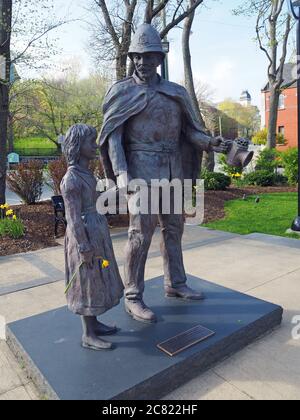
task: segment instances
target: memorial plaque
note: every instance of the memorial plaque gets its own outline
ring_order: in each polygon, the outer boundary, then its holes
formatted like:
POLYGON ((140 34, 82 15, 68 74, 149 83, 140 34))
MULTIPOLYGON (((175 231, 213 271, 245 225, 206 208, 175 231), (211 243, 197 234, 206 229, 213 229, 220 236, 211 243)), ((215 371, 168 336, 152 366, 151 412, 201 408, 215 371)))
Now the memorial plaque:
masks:
POLYGON ((172 357, 193 346, 215 335, 216 333, 200 325, 197 326, 178 335, 162 343, 158 344, 158 348, 167 354, 172 357))

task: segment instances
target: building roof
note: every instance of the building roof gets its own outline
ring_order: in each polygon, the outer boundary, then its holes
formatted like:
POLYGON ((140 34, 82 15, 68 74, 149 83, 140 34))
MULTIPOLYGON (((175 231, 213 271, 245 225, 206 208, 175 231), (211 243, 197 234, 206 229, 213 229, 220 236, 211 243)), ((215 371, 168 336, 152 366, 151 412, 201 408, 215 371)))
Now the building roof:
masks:
MULTIPOLYGON (((297 80, 296 82, 297 72, 297 64, 293 63, 289 63, 285 64, 283 72, 283 86, 292 83, 292 85, 288 87, 291 88, 292 88, 297 86, 297 80)), ((269 87, 269 82, 263 87, 262 92, 266 92, 270 90, 269 87)))

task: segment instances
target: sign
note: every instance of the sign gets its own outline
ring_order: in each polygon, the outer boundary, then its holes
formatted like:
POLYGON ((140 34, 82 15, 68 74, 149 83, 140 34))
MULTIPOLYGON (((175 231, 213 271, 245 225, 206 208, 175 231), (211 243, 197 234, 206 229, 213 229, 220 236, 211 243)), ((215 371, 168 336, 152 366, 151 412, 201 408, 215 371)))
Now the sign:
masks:
POLYGON ((10 153, 8 156, 8 163, 11 164, 19 164, 20 162, 20 158, 18 154, 16 153, 10 153))
POLYGON ((162 343, 157 345, 157 347, 169 356, 173 357, 185 350, 215 335, 216 333, 200 325, 195 327, 172 338, 162 343))

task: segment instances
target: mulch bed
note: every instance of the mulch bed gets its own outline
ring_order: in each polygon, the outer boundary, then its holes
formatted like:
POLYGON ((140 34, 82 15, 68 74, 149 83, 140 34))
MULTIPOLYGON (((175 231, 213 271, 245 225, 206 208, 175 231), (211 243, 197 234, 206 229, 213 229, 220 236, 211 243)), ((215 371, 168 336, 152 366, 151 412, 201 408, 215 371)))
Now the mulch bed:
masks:
MULTIPOLYGON (((26 232, 24 238, 16 240, 9 238, 0 238, 0 256, 5 256, 20 253, 38 250, 44 248, 57 246, 58 244, 54 237, 54 218, 52 205, 50 201, 30 206, 26 205, 14 206, 12 207, 23 221, 26 228, 26 232)), ((224 206, 227 201, 241 198, 245 195, 257 195, 266 193, 287 192, 296 192, 297 188, 281 187, 271 187, 261 188, 255 187, 251 188, 249 187, 241 189, 235 188, 230 188, 225 191, 209 191, 205 193, 205 217, 204 222, 206 223, 221 219, 225 216, 224 206)), ((128 226, 128 216, 110 216, 107 221, 112 229, 128 226)), ((63 226, 59 231, 62 238, 64 234, 63 226)))

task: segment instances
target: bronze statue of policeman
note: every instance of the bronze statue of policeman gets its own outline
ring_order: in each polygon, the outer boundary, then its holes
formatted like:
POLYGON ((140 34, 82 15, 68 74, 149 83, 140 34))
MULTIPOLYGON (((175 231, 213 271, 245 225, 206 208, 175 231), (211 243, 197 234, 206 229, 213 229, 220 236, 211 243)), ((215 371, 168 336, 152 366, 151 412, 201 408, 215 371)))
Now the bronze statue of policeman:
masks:
MULTIPOLYGON (((136 30, 128 55, 134 64, 135 70, 133 76, 115 83, 107 93, 104 103, 104 121, 99 140, 101 148, 101 154, 107 178, 117 180, 119 188, 126 187, 130 179, 143 179, 149 186, 152 179, 166 179, 170 181, 177 179, 196 179, 199 175, 199 150, 226 152, 226 144, 219 138, 212 138, 207 135, 195 116, 189 95, 183 86, 161 79, 156 70, 161 64, 164 57, 160 36, 154 27, 148 24, 143 24, 136 30)), ((171 207, 171 214, 130 214, 130 222, 128 242, 126 248, 125 279, 124 277, 126 311, 136 320, 149 323, 156 322, 156 316, 143 300, 145 266, 149 249, 153 235, 159 221, 162 233, 162 242, 161 247, 164 263, 165 293, 167 297, 174 297, 189 300, 203 300, 202 293, 193 290, 187 286, 187 279, 184 267, 182 249, 182 237, 184 229, 184 214, 175 214, 171 207)))

